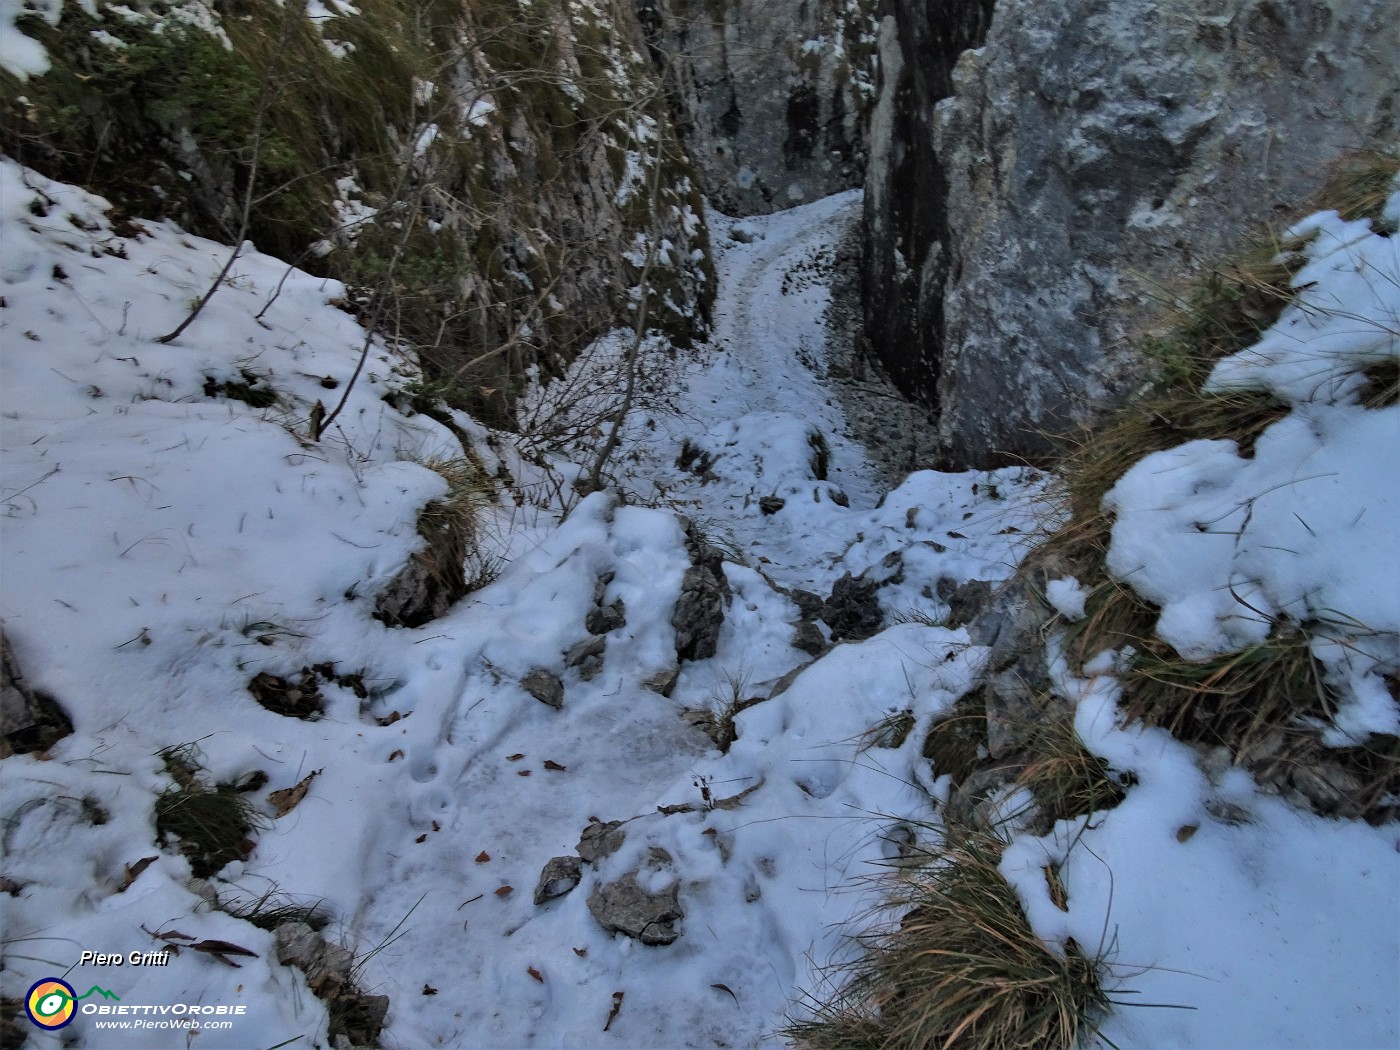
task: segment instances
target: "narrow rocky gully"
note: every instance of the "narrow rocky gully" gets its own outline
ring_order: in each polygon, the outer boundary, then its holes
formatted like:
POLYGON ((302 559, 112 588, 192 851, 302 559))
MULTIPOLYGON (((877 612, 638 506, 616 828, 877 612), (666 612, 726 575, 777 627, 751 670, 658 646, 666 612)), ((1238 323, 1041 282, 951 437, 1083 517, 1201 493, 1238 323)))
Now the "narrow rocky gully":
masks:
MULTIPOLYGON (((462 654, 473 616, 436 622, 418 649, 431 662, 458 669, 426 718, 423 692, 399 742, 419 786, 400 819, 430 830, 426 843, 398 856, 387 841, 366 844, 364 936, 375 943, 426 900, 456 895, 445 922, 383 952, 401 987, 473 988, 447 1021, 437 1009, 395 1014, 395 1034, 407 1044, 593 1046, 605 1023, 617 1046, 755 1046, 773 1038, 803 992, 818 990, 822 967, 850 951, 844 924, 873 903, 864 882, 916 843, 916 828, 935 819, 932 780, 916 734, 968 687, 976 660, 964 632, 937 626, 966 582, 1005 579, 1034 524, 1042 478, 1027 470, 906 477, 923 420, 853 356, 851 240, 861 196, 853 191, 769 216, 730 221, 714 216, 720 285, 712 340, 686 354, 656 350, 642 361, 644 393, 628 421, 616 466, 627 505, 597 493, 511 570, 511 585, 477 596, 514 644, 566 653, 562 665, 527 668, 498 640, 462 654), (578 613, 543 632, 536 616, 541 599, 578 613), (500 685, 513 666, 530 698, 500 685), (465 826, 472 834, 447 840, 430 829, 465 826)), ((598 350, 575 367, 604 381, 617 363, 598 350)))

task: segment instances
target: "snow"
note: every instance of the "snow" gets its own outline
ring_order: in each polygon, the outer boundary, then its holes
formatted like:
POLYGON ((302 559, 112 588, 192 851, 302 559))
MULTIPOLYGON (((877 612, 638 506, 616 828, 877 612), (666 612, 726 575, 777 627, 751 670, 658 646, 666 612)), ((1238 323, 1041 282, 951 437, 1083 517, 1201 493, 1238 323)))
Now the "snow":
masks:
MULTIPOLYGON (((46 753, 0 761, 6 879, 22 888, 0 896, 6 997, 49 975, 113 990, 124 1004, 244 1004, 231 1029, 200 1031, 198 1047, 326 1046, 326 1013, 298 971, 278 964, 271 936, 211 906, 190 887, 188 861, 155 841, 152 803, 171 783, 156 752, 192 742, 212 782, 266 770, 270 783, 247 797, 266 818, 251 855, 212 880, 225 900, 276 891, 333 913, 329 936, 356 952, 365 989, 391 997, 384 1046, 765 1046, 828 962, 847 959, 876 894, 871 880, 912 841, 936 837, 938 774, 920 754, 927 728, 975 684, 988 654, 961 629, 942 628, 944 584, 1006 579, 1047 521, 1047 477, 1030 471, 913 475, 886 493, 826 384, 826 267, 861 198, 851 193, 746 222, 750 241, 721 246, 714 337, 687 356, 645 339, 638 396, 620 431, 617 492, 569 496, 612 418, 631 333, 603 338, 561 380, 522 399, 523 434, 494 434, 457 412, 487 470, 515 479, 479 511, 478 543, 505 564, 501 576, 422 629, 387 629, 372 617, 373 597, 418 548, 417 511, 446 488, 429 464, 461 447, 441 424, 396 410, 391 393, 418 375, 413 363, 377 341, 337 423, 319 443, 306 434, 313 405, 336 403, 366 341, 337 286, 247 249, 202 315, 169 346, 155 341, 182 321, 231 251, 160 222, 119 237, 98 198, 42 178, 0 161, 0 446, 5 629, 28 680, 66 706, 76 730, 46 753), (688 565, 683 515, 725 550, 730 598, 714 658, 684 663, 670 699, 641 684, 676 664, 671 615, 688 565), (894 626, 810 663, 794 645, 795 587, 826 594, 844 573, 884 579, 879 598, 894 626), (604 931, 587 909, 591 892, 659 854, 671 858, 641 877, 655 891, 675 884, 685 915, 675 944, 654 948, 604 931), (289 675, 324 660, 365 676, 368 698, 328 683, 324 717, 308 723, 263 710, 246 689, 258 672, 289 675), (537 907, 531 893, 547 859, 571 853, 591 819, 624 821, 625 842, 566 896, 537 907), (81 950, 152 951, 169 929, 249 948, 238 970, 188 950, 163 967, 73 967, 81 950), (602 600, 626 609, 595 677, 564 665, 602 581, 602 600), (681 715, 755 696, 725 754, 681 715), (561 711, 538 702, 518 683, 541 666, 565 683, 561 711), (266 795, 320 771, 302 803, 277 819, 266 795), (205 391, 229 381, 276 391, 266 409, 205 391), (158 858, 123 890, 128 864, 158 858), (707 466, 677 465, 688 442, 707 466), (813 433, 825 440, 829 462, 817 468, 813 433)), ((1117 810, 1011 842, 1003 866, 1044 937, 1109 947, 1124 989, 1197 1010, 1119 1010, 1106 1032, 1120 1046, 1383 1045, 1396 1039, 1396 830, 1315 819, 1264 795, 1238 770, 1211 781, 1189 750, 1158 731, 1120 728, 1109 658, 1084 682, 1058 667, 1087 745, 1138 780, 1117 810), (1063 860, 1071 911, 1057 910, 1036 878, 1047 854, 1063 860), (1249 812, 1238 826, 1210 816, 1219 801, 1249 812)), ((1395 635, 1382 530, 1394 520, 1393 409, 1361 410, 1336 383, 1337 399, 1301 401, 1246 461, 1227 443, 1198 443, 1135 467, 1116 492, 1112 561, 1133 586, 1157 588, 1183 642, 1214 652, 1259 636, 1257 616, 1220 591, 1225 582, 1260 609, 1362 619, 1378 634, 1337 632, 1327 666, 1352 685, 1347 733, 1394 724, 1394 705, 1376 677, 1395 635), (1217 515, 1239 538, 1198 532, 1191 523, 1217 515)), ((34 1046, 187 1047, 183 1028, 101 1033, 84 1015, 59 1035, 29 1031, 34 1046)), ((1067 619, 1083 612, 1083 588, 1053 580, 1049 598, 1067 619)), ((1322 222, 1368 260, 1385 259, 1372 233, 1322 222)), ((1290 363, 1275 355, 1264 382, 1294 385, 1290 363)))

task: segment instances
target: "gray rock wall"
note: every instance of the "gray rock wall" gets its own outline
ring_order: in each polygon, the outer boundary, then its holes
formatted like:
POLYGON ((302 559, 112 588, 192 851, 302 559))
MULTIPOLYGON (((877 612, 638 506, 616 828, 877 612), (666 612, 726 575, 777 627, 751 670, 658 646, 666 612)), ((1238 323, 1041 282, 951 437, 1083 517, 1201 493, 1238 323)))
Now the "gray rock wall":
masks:
POLYGON ((963 55, 951 72, 952 97, 942 102, 914 88, 919 108, 882 148, 880 112, 914 81, 896 67, 917 54, 941 76, 948 54, 920 48, 913 8, 951 10, 956 4, 897 0, 885 50, 895 56, 896 71, 884 78, 872 148, 867 256, 887 261, 867 274, 867 327, 876 351, 902 380, 936 406, 943 466, 987 466, 1049 451, 1045 432, 1059 432, 1124 395, 1140 374, 1125 342, 1159 314, 1161 293, 1244 245, 1249 235, 1286 220, 1317 190, 1330 164, 1348 150, 1400 143, 1400 17, 1393 0, 999 0, 983 47, 963 55), (928 216, 907 219, 899 174, 913 150, 926 170, 928 216))
POLYGON ((947 179, 932 143, 936 105, 953 93, 952 67, 963 50, 980 45, 992 17, 993 0, 887 0, 882 4, 878 43, 880 90, 870 129, 870 158, 865 189, 865 232, 861 270, 866 333, 872 348, 904 391, 930 403, 935 401, 943 307, 941 291, 947 277, 947 179))
POLYGON ((672 112, 711 201, 726 213, 737 215, 768 213, 860 185, 866 165, 866 124, 874 96, 875 0, 635 0, 653 61, 665 80, 672 112))

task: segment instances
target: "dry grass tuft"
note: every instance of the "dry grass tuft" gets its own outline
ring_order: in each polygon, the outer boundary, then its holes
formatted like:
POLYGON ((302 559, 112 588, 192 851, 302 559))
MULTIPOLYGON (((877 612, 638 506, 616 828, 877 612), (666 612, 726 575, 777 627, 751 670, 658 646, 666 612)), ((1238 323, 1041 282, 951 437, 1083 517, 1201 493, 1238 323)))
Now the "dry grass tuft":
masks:
POLYGON ((1267 640, 1246 649, 1197 662, 1186 661, 1160 641, 1137 653, 1133 659, 1125 692, 1125 707, 1131 718, 1166 728, 1180 739, 1212 745, 1223 744, 1238 754, 1269 730, 1297 725, 1309 719, 1326 720, 1335 712, 1336 700, 1325 680, 1322 666, 1312 653, 1309 636, 1299 628, 1279 627, 1267 640))
POLYGON ((247 859, 254 847, 252 832, 264 819, 253 810, 242 793, 232 785, 220 784, 211 788, 202 778, 198 750, 191 744, 166 749, 159 753, 165 770, 177 784, 160 795, 155 802, 155 820, 158 837, 163 839, 168 835, 178 841, 180 852, 188 858, 195 878, 210 878, 232 861, 247 859))
POLYGON ((949 714, 931 725, 922 748, 922 756, 930 760, 935 776, 950 775, 954 784, 961 784, 975 771, 986 754, 988 735, 986 705, 979 688, 959 699, 949 714))
POLYGON ((1015 892, 998 871, 1002 843, 993 837, 965 831, 949 841, 933 864, 891 879, 892 895, 887 905, 904 913, 900 920, 863 938, 867 953, 853 968, 848 982, 830 1002, 818 1004, 813 1018, 792 1024, 785 1033, 797 1046, 813 1050, 895 1050, 901 1048, 980 1050, 1067 1050, 1085 1043, 1109 1004, 1101 985, 1102 959, 1089 957, 1071 940, 1060 953, 1043 943, 1030 928, 1015 892))
POLYGON ((1112 808, 1125 798, 1124 786, 1114 776, 1107 762, 1087 750, 1069 718, 1055 718, 1039 727, 1027 746, 1028 762, 1016 781, 1031 792, 1037 807, 1037 824, 1048 830, 1054 823, 1112 808))

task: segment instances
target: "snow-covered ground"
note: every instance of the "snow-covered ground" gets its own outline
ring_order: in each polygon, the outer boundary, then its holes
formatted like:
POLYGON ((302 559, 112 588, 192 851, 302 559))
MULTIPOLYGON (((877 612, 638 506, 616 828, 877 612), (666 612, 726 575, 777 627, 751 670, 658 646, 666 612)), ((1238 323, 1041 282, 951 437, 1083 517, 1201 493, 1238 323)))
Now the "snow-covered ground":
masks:
MULTIPOLYGON (((102 201, 0 162, 0 426, 4 627, 29 682, 60 700, 76 727, 48 753, 2 760, 4 995, 21 998, 42 977, 111 990, 123 1004, 244 1005, 230 1029, 98 1030, 90 1014, 55 1035, 27 1025, 34 1046, 263 1048, 326 1045, 326 1013, 299 971, 279 964, 271 935, 213 908, 191 888, 188 860, 155 842, 153 803, 172 783, 157 752, 193 743, 212 782, 266 772, 268 784, 248 797, 266 818, 251 855, 212 880, 222 900, 281 893, 334 915, 326 934, 357 953, 361 986, 390 998, 385 1047, 667 1047, 764 1045, 825 964, 851 953, 846 934, 874 900, 869 881, 932 819, 945 787, 919 751, 928 726, 972 685, 984 655, 962 629, 937 628, 939 580, 1005 579, 1040 526, 1045 479, 1028 472, 915 476, 882 494, 825 385, 823 264, 859 200, 850 194, 743 224, 744 239, 722 245, 715 337, 691 354, 647 348, 644 387, 616 460, 627 502, 595 493, 562 514, 529 450, 456 414, 490 472, 505 467, 519 484, 479 511, 481 544, 507 560, 501 576, 422 629, 388 629, 371 617, 374 596, 418 547, 417 511, 447 486, 426 464, 455 454, 456 438, 429 418, 399 413, 383 396, 415 375, 412 363, 377 345, 334 428, 317 444, 306 439, 312 405, 339 399, 365 339, 332 283, 294 272, 258 321, 287 267, 250 250, 184 336, 160 345, 221 267, 229 249, 151 222, 137 238, 112 230, 102 201), (682 713, 732 698, 763 697, 809 657, 792 645, 799 607, 780 587, 827 593, 844 572, 889 574, 904 571, 879 593, 894 626, 815 661, 782 693, 737 715, 738 740, 723 754, 682 713), (682 513, 724 549, 730 597, 714 657, 683 663, 669 698, 642 684, 677 665, 672 614, 688 564, 682 513), (683 916, 675 943, 653 947, 603 929, 588 910, 590 894, 634 870, 654 893, 675 885, 683 916), (364 678, 369 697, 327 682, 325 716, 306 722, 264 710, 246 688, 259 672, 290 676, 325 661, 364 678), (584 868, 577 889, 540 906, 531 897, 545 862, 571 853, 591 821, 624 821, 621 849, 584 868), (77 965, 81 952, 151 952, 170 931, 245 947, 239 968, 187 949, 159 967, 77 965), (625 611, 592 678, 565 664, 600 588, 625 611), (205 390, 252 376, 279 395, 260 409, 205 390), (541 704, 519 682, 538 667, 564 682, 562 708, 541 704), (316 772, 304 799, 279 818, 270 795, 316 772), (816 476, 814 432, 830 448, 825 480, 816 476), (885 730, 905 712, 913 728, 896 747, 885 730)), ((1077 684, 1084 737, 1140 779, 1126 803, 1084 836, 1116 875, 1106 892, 1087 851, 1066 868, 1075 906, 1049 916, 1014 865, 1066 847, 1065 834, 1013 844, 1006 865, 1046 936, 1111 931, 1142 999, 1203 1006, 1201 1011, 1133 1010, 1109 1031, 1124 1046, 1393 1045, 1400 863, 1395 832, 1304 817, 1234 777, 1223 789, 1256 817, 1240 827, 1204 823, 1188 845, 1173 837, 1207 794, 1182 747, 1158 734, 1113 728, 1111 676, 1077 684), (1207 952, 1189 937, 1199 921, 1212 929, 1207 952)), ((1374 519, 1393 522, 1393 458, 1370 488, 1374 519)), ((628 338, 616 334, 577 366, 615 371, 628 338)), ((547 451, 557 476, 577 471, 558 442, 547 451)), ((1395 714, 1373 696, 1366 725, 1395 714)), ((596 432, 571 457, 584 465, 596 432)))

